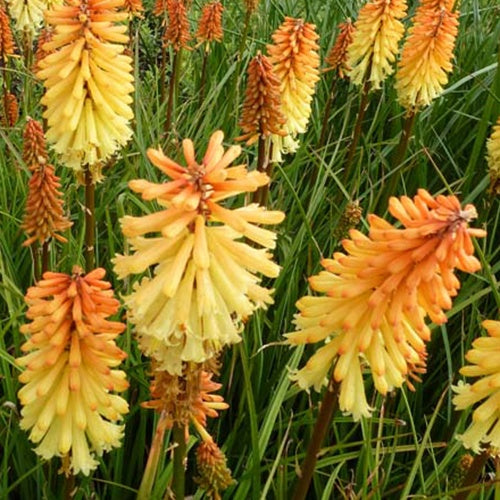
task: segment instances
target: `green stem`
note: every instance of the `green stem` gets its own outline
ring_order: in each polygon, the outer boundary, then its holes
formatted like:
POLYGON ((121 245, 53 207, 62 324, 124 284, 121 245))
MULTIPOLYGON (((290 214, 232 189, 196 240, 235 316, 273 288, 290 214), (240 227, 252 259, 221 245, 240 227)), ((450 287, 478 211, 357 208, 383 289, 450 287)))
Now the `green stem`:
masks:
POLYGON ((338 404, 338 383, 334 380, 333 369, 330 381, 319 412, 308 448, 306 456, 301 468, 301 474, 294 492, 293 500, 305 500, 315 468, 319 452, 324 438, 330 425, 333 415, 337 408, 338 404))
MULTIPOLYGON (((238 55, 238 62, 241 62, 245 48, 249 30, 252 13, 248 10, 247 11, 245 17, 243 34, 240 43, 238 55)), ((236 77, 240 76, 237 73, 236 77)))
POLYGON ((85 261, 86 271, 89 272, 94 269, 95 265, 95 216, 95 184, 93 181, 92 174, 89 166, 87 166, 85 170, 85 261))
POLYGON ((207 63, 208 59, 209 49, 208 44, 205 49, 203 54, 203 58, 201 74, 200 83, 199 97, 198 106, 200 110, 203 103, 205 94, 206 78, 207 63))
POLYGON ((156 475, 161 454, 163 447, 167 423, 167 416, 166 412, 162 412, 160 415, 146 465, 136 500, 147 500, 151 498, 151 493, 156 475))
POLYGON ((175 445, 174 454, 173 469, 172 490, 175 500, 183 500, 185 496, 185 463, 187 447, 186 445, 184 427, 176 423, 173 428, 173 438, 175 445))
POLYGON ((366 79, 362 90, 360 104, 356 122, 345 165, 344 170, 344 181, 347 182, 351 175, 353 161, 362 131, 362 125, 366 111, 369 105, 370 80, 366 79))
POLYGON ((180 51, 175 51, 173 60, 172 65, 172 73, 169 87, 169 91, 167 107, 167 111, 165 127, 165 132, 166 136, 170 131, 171 127, 175 96, 175 91, 177 87, 178 71, 179 62, 180 58, 180 51))
POLYGON ((453 500, 466 500, 471 492, 471 488, 476 484, 479 477, 487 461, 490 457, 489 451, 485 450, 480 454, 475 456, 471 465, 463 481, 460 489, 463 490, 456 494, 453 498, 453 500))

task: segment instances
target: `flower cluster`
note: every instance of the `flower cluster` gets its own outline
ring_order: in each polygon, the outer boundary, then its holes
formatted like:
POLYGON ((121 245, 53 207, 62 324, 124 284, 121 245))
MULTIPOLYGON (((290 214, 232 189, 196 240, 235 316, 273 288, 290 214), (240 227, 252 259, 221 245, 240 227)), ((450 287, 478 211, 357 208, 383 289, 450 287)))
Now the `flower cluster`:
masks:
POLYGON ((208 45, 212 41, 222 42, 223 36, 224 35, 222 25, 222 14, 224 9, 220 1, 216 0, 203 6, 201 17, 196 34, 196 37, 199 42, 204 42, 208 45))
POLYGON ((311 111, 312 97, 315 91, 315 85, 319 78, 319 46, 317 42, 319 37, 315 30, 315 26, 300 19, 286 17, 282 25, 276 30, 272 36, 274 44, 267 47, 275 73, 280 82, 281 104, 283 113, 287 121, 284 126, 287 136, 273 135, 273 161, 281 161, 282 153, 294 153, 298 147, 297 135, 306 131, 311 111))
POLYGON ((168 23, 163 37, 164 41, 172 45, 175 51, 178 51, 183 48, 186 48, 190 39, 189 22, 187 15, 187 10, 183 0, 167 0, 166 5, 168 13, 168 23))
POLYGON ((323 259, 322 264, 326 270, 309 279, 312 290, 327 294, 323 297, 305 296, 296 303, 300 313, 296 316, 297 332, 287 334, 287 342, 291 344, 326 342, 293 377, 303 389, 312 386, 319 390, 326 381, 327 373, 334 363, 334 379, 340 383, 340 409, 354 413, 354 418, 368 416, 370 412, 363 385, 362 366, 370 367, 376 389, 383 394, 395 387, 400 387, 408 376, 423 371, 425 364, 425 343, 430 337, 430 331, 425 322, 426 316, 439 325, 447 320, 443 310, 449 309, 461 284, 454 273, 455 268, 468 272, 478 271, 480 262, 474 257, 471 236, 482 237, 485 231, 468 228, 468 222, 476 217, 475 209, 471 204, 462 208, 456 196, 438 196, 434 198, 422 188, 413 200, 407 197, 390 199, 389 211, 404 227, 398 228, 373 214, 369 216, 370 231, 368 237, 354 229, 350 231, 350 239, 342 241, 346 253, 336 252, 332 259, 323 259))
POLYGON ((43 80, 46 91, 41 101, 46 107, 43 117, 48 121, 47 139, 55 144, 55 149, 67 165, 79 171, 84 166, 95 167, 106 160, 128 141, 132 133, 129 122, 134 116, 131 108, 133 87, 131 58, 123 53, 128 40, 126 24, 117 24, 127 19, 127 12, 118 12, 117 7, 123 7, 123 0, 70 0, 63 6, 58 6, 46 12, 46 22, 54 27, 52 40, 43 46, 43 51, 52 52, 38 63, 39 70, 37 76, 43 80))
POLYGON ((281 111, 280 82, 276 76, 269 58, 259 53, 252 59, 248 67, 248 79, 245 99, 240 125, 245 133, 237 139, 247 141, 248 146, 261 138, 266 138, 274 134, 278 136, 286 136, 287 132, 282 128, 286 122, 286 118, 281 111))
POLYGON ((461 368, 460 373, 467 377, 481 377, 471 385, 461 382, 452 389, 457 393, 453 400, 457 410, 464 409, 476 404, 481 403, 473 410, 472 423, 468 428, 459 438, 466 448, 471 448, 475 453, 480 453, 482 443, 487 444, 495 448, 500 448, 500 364, 498 357, 498 352, 500 348, 500 321, 487 320, 482 323, 488 333, 487 337, 477 338, 473 343, 473 348, 466 353, 466 358, 470 365, 461 368))
POLYGON ((398 45, 404 33, 404 26, 400 19, 405 18, 407 7, 406 0, 370 0, 360 11, 355 26, 355 31, 352 42, 348 50, 348 59, 347 64, 350 68, 348 75, 353 83, 361 86, 367 79, 374 89, 380 88, 381 83, 393 72, 393 66, 398 50, 398 45))
POLYGON ((44 12, 49 8, 57 4, 61 4, 63 0, 7 0, 9 11, 16 23, 15 28, 20 31, 26 31, 32 34, 36 33, 43 22, 44 16, 44 12))
POLYGON ((443 87, 449 80, 447 74, 453 70, 452 61, 456 38, 458 31, 458 11, 452 11, 454 0, 422 0, 413 19, 413 24, 409 31, 409 35, 404 45, 396 76, 396 87, 400 104, 408 110, 429 105, 432 101, 442 93, 443 87))
POLYGON ((20 331, 29 337, 20 349, 26 354, 17 359, 17 364, 25 369, 18 379, 24 384, 18 395, 23 406, 20 427, 30 431, 30 439, 39 445, 35 451, 47 460, 54 456, 69 457, 70 469, 74 474, 81 472, 88 475, 98 464, 94 456, 119 446, 123 431, 123 425, 116 424, 129 409, 125 400, 112 392, 123 392, 128 386, 124 372, 116 368, 127 355, 116 346, 114 339, 126 328, 124 324, 106 319, 118 311, 119 303, 113 296, 111 285, 103 280, 106 272, 102 269, 96 269, 84 275, 79 267, 75 267, 71 275, 60 273, 46 272, 36 286, 30 288, 25 297, 29 307, 26 317, 32 321, 22 326, 20 331))
POLYGON ((14 127, 18 121, 19 115, 19 106, 18 101, 14 93, 7 92, 1 100, 2 104, 1 109, 2 109, 1 120, 3 125, 7 127, 14 127))
POLYGON ((347 19, 344 23, 338 24, 339 32, 334 44, 325 60, 327 64, 327 71, 333 70, 338 78, 345 78, 350 69, 347 63, 348 53, 348 49, 352 42, 355 29, 351 19, 347 19))
POLYGON ((37 241, 44 243, 52 237, 64 243, 67 239, 59 234, 73 225, 64 215, 62 193, 58 190, 60 187, 59 178, 55 175, 53 166, 47 163, 48 160, 43 129, 40 123, 29 118, 24 133, 23 160, 32 172, 32 176, 29 183, 29 189, 24 219, 22 227, 30 237, 22 245, 27 246, 37 241))
POLYGON ((200 163, 196 160, 193 143, 187 139, 182 142, 187 166, 183 166, 168 158, 160 150, 148 149, 148 156, 152 163, 172 180, 158 185, 142 179, 130 181, 129 186, 146 200, 155 200, 166 209, 141 217, 125 216, 121 221, 123 233, 129 240, 134 251, 132 255, 114 257, 115 272, 120 278, 143 272, 153 265, 153 277, 146 277, 136 284, 133 293, 126 298, 130 320, 135 324, 141 348, 157 361, 160 369, 176 374, 181 374, 183 362, 201 363, 215 356, 225 345, 239 342, 243 323, 256 309, 272 303, 270 291, 260 285, 259 273, 269 277, 276 277, 280 268, 271 261, 271 255, 267 249, 274 248, 276 234, 256 224, 277 224, 285 217, 281 212, 267 211, 255 204, 231 210, 221 206, 221 201, 241 193, 252 192, 270 181, 265 174, 256 171, 248 172, 245 165, 229 166, 240 155, 241 147, 233 146, 224 152, 222 132, 215 132, 211 137, 205 156, 200 163), (254 242, 253 247, 242 241, 243 237, 254 242), (149 233, 160 233, 159 236, 143 237, 149 233))
POLYGON ((13 37, 12 32, 10 26, 9 19, 4 9, 0 6, 0 60, 6 61, 8 56, 14 53, 15 46, 13 37))
POLYGON ((500 117, 499 117, 490 137, 487 143, 487 159, 489 170, 491 191, 495 194, 500 194, 500 117))

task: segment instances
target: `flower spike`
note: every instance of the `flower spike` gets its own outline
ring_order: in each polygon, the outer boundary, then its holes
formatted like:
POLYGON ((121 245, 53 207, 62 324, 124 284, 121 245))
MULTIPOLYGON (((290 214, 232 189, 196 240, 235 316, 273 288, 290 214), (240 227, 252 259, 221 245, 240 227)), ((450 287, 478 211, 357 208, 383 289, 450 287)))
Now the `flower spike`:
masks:
POLYGON ((336 40, 325 61, 328 65, 326 71, 335 71, 337 77, 342 79, 346 77, 350 68, 347 63, 348 53, 348 49, 353 40, 353 36, 355 31, 354 25, 349 17, 344 23, 340 23, 338 27, 339 31, 336 40))
POLYGON ((298 135, 306 132, 311 112, 311 105, 316 83, 319 79, 319 46, 317 42, 319 37, 316 32, 315 25, 305 22, 301 19, 286 17, 282 25, 276 30, 272 36, 274 44, 267 47, 275 73, 281 83, 280 87, 282 111, 287 120, 284 128, 287 133, 285 137, 278 135, 272 136, 273 148, 273 161, 282 161, 281 153, 292 153, 296 151, 299 144, 297 140, 298 135))
POLYGON ((489 169, 490 181, 490 185, 492 193, 498 195, 500 194, 500 117, 499 117, 496 124, 493 128, 492 133, 487 143, 487 160, 489 169))
POLYGON ((448 81, 448 75, 453 69, 452 60, 458 29, 458 10, 452 11, 454 0, 422 0, 413 19, 413 25, 409 31, 409 36, 403 47, 401 59, 398 66, 395 87, 398 92, 398 99, 401 105, 409 111, 429 105, 432 101, 442 93, 443 87, 448 81))
POLYGON ((21 348, 25 354, 16 360, 17 364, 25 369, 18 379, 24 384, 18 395, 23 406, 20 427, 30 431, 30 439, 39 446, 34 450, 46 460, 54 456, 69 457, 69 468, 74 475, 80 472, 87 475, 99 464, 94 457, 119 446, 124 426, 117 423, 128 410, 126 401, 113 392, 123 392, 128 386, 124 372, 116 368, 127 355, 116 346, 114 340, 125 328, 124 324, 106 319, 118 311, 119 303, 113 296, 111 285, 103 280, 106 272, 102 269, 96 269, 85 275, 76 265, 71 275, 60 273, 46 272, 36 286, 29 288, 25 299, 28 305, 27 317, 32 321, 22 326, 20 331, 29 337, 21 348))
POLYGON ((47 107, 44 116, 48 123, 47 139, 52 143, 66 165, 80 172, 85 165, 95 167, 105 161, 129 140, 132 134, 129 122, 133 117, 131 94, 133 90, 132 59, 123 52, 128 41, 127 26, 119 23, 127 19, 128 13, 117 10, 123 7, 123 0, 71 0, 66 4, 46 12, 46 22, 54 27, 53 40, 44 44, 43 51, 52 52, 38 63, 39 70, 37 76, 42 79, 46 90, 41 102, 47 107))
POLYGON ((276 278, 280 268, 271 261, 271 254, 266 250, 275 247, 276 234, 257 225, 281 223, 284 217, 281 212, 269 211, 255 204, 236 209, 227 209, 220 204, 223 200, 241 193, 252 192, 270 181, 265 174, 256 171, 248 172, 245 165, 229 166, 241 153, 240 146, 233 146, 224 152, 222 132, 215 132, 211 137, 205 156, 200 163, 196 159, 193 143, 187 139, 182 142, 187 166, 181 165, 165 156, 161 151, 150 149, 147 154, 153 164, 172 180, 158 185, 142 179, 130 181, 129 186, 146 200, 156 199, 163 210, 141 217, 125 216, 121 221, 123 233, 129 240, 134 250, 132 255, 114 257, 115 271, 120 278, 146 271, 150 266, 154 266, 153 278, 144 278, 135 285, 134 291, 126 300, 131 321, 135 324, 141 348, 159 362, 159 368, 173 374, 181 374, 183 362, 201 363, 213 357, 226 345, 239 342, 244 321, 257 309, 272 303, 271 291, 260 286, 261 278, 257 274, 276 278), (245 237, 257 244, 251 246, 239 240, 245 237), (157 233, 155 237, 145 237, 149 233, 157 233))
POLYGON ((459 438, 466 447, 477 453, 481 452, 482 443, 488 444, 496 449, 500 448, 500 393, 499 389, 500 371, 500 363, 498 359, 498 351, 500 347, 500 321, 485 320, 482 325, 488 332, 488 337, 479 337, 473 342, 471 350, 465 356, 470 365, 461 368, 460 373, 467 377, 479 377, 475 382, 471 384, 460 381, 453 389, 456 393, 453 401, 458 411, 479 403, 472 413, 472 423, 468 428, 459 438))
POLYGON ((355 419, 371 414, 363 386, 362 367, 367 365, 371 370, 376 389, 382 394, 401 386, 409 376, 414 377, 425 369, 425 344, 430 338, 430 331, 425 322, 427 315, 436 325, 446 322, 444 311, 451 308, 453 298, 461 285, 454 272, 455 268, 468 272, 476 272, 480 267, 480 262, 473 256, 474 248, 470 237, 484 237, 485 231, 469 228, 468 223, 478 215, 471 204, 462 208, 456 196, 439 196, 435 198, 421 188, 413 200, 407 197, 390 199, 389 211, 404 227, 398 228, 374 215, 369 215, 370 231, 368 237, 352 228, 349 239, 342 241, 345 253, 336 252, 331 259, 323 259, 322 264, 325 270, 308 280, 312 289, 327 296, 305 296, 296 303, 300 312, 296 317, 297 332, 287 334, 287 342, 294 345, 327 341, 293 377, 303 389, 314 386, 318 391, 326 381, 327 374, 333 364, 335 381, 340 382, 340 409, 353 413, 355 419))
POLYGON ((373 89, 378 89, 387 76, 393 73, 393 66, 398 50, 398 45, 404 33, 404 27, 401 21, 405 16, 407 8, 406 0, 371 0, 362 7, 355 25, 355 30, 352 43, 349 48, 347 65, 351 68, 348 75, 354 84, 361 85, 368 79, 373 89))

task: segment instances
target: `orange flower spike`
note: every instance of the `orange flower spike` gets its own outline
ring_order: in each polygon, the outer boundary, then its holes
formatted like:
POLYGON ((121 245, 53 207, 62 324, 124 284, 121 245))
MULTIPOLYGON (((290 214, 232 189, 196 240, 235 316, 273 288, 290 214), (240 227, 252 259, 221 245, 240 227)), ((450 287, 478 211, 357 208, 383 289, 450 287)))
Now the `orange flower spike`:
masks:
POLYGON ((3 110, 2 122, 8 127, 14 127, 18 121, 19 115, 19 107, 17 99, 15 95, 11 92, 7 92, 7 94, 2 98, 3 110))
POLYGON ((286 136, 287 132, 283 129, 286 119, 281 110, 280 83, 274 72, 271 61, 259 52, 251 61, 248 68, 248 81, 240 125, 245 134, 239 137, 238 140, 247 140, 247 146, 252 144, 260 138, 265 138, 273 134, 280 136, 286 136))
POLYGON ((68 241, 60 233, 71 227, 72 223, 64 216, 62 194, 58 189, 60 188, 59 178, 55 175, 53 166, 47 164, 48 159, 43 129, 40 123, 29 118, 24 131, 23 159, 28 167, 33 173, 29 183, 29 191, 26 206, 26 210, 22 227, 30 237, 22 245, 27 246, 37 241, 43 243, 52 237, 64 243, 68 241))
POLYGON ((156 0, 155 3, 153 10, 153 14, 158 17, 162 16, 166 14, 168 10, 168 4, 170 0, 156 0))
POLYGON ((422 188, 413 199, 406 197, 390 199, 389 211, 404 227, 398 228, 372 214, 368 218, 370 226, 369 237, 356 230, 350 230, 350 239, 342 241, 346 253, 336 252, 332 259, 326 259, 321 263, 326 270, 309 279, 311 288, 318 292, 326 293, 326 297, 305 296, 296 303, 300 313, 296 316, 297 332, 286 334, 290 344, 314 343, 331 338, 294 376, 302 388, 314 385, 319 391, 332 364, 336 363, 334 376, 341 384, 339 401, 342 409, 353 413, 355 418, 369 415, 370 411, 364 392, 360 364, 367 364, 371 369, 376 389, 383 394, 394 387, 400 387, 408 377, 425 369, 425 344, 430 338, 430 332, 425 323, 426 315, 437 324, 447 321, 443 310, 450 309, 460 284, 454 273, 455 267, 469 273, 480 269, 479 261, 473 256, 474 247, 470 238, 486 236, 484 230, 468 228, 468 223, 477 216, 472 204, 462 208, 456 196, 438 196, 434 198, 422 188))
POLYGON ((348 49, 353 40, 355 29, 351 19, 347 19, 344 23, 338 24, 339 32, 333 46, 325 60, 327 64, 327 71, 333 70, 339 78, 345 78, 347 73, 350 69, 347 63, 348 53, 348 49))
POLYGON ((224 35, 222 25, 222 14, 224 9, 220 1, 214 1, 203 6, 201 16, 196 34, 196 37, 199 42, 204 42, 208 44, 213 41, 222 42, 223 36, 224 35))
POLYGON ((41 69, 39 65, 40 61, 52 52, 46 52, 44 49, 45 44, 51 41, 53 36, 53 30, 50 28, 45 28, 41 30, 41 31, 37 41, 37 48, 34 56, 33 71, 35 74, 41 69))
POLYGON ((13 54, 15 49, 15 45, 12 32, 10 26, 9 18, 4 9, 0 5, 0 58, 5 62, 9 56, 13 54))
POLYGON ((348 75, 353 83, 361 86, 366 80, 370 81, 372 88, 378 89, 387 76, 393 73, 393 66, 398 50, 398 45, 404 33, 404 26, 401 21, 405 16, 407 9, 406 0, 371 0, 361 8, 356 24, 352 42, 349 47, 347 64, 350 68, 348 75))
POLYGON ((409 31, 409 35, 404 45, 396 76, 396 87, 400 104, 408 110, 420 108, 428 105, 443 92, 443 87, 448 81, 448 75, 453 69, 452 59, 458 30, 458 10, 452 11, 453 2, 436 0, 422 0, 413 19, 413 24, 409 31))
POLYGON ((42 126, 38 121, 28 118, 23 135, 23 159, 25 163, 30 170, 35 170, 42 164, 47 164, 48 158, 46 147, 45 137, 42 126))
POLYGON ((87 475, 99 465, 94 456, 119 446, 123 431, 123 425, 116 424, 129 409, 126 401, 112 392, 122 392, 128 388, 124 372, 115 369, 126 356, 115 344, 114 340, 125 328, 125 324, 107 320, 108 315, 117 313, 120 304, 113 296, 110 284, 102 280, 105 274, 104 269, 96 269, 85 276, 80 268, 74 267, 72 276, 61 273, 46 272, 36 286, 29 288, 25 299, 29 307, 27 317, 33 321, 22 326, 20 331, 29 337, 20 349, 26 354, 16 360, 17 364, 25 368, 19 379, 23 386, 18 393, 22 406, 20 427, 30 431, 30 439, 39 446, 34 450, 47 461, 54 456, 69 456, 71 473, 76 474, 80 472, 87 475))
POLYGON ((190 40, 189 25, 187 14, 187 10, 183 0, 167 0, 167 8, 169 20, 163 37, 164 41, 172 45, 175 51, 178 51, 183 48, 188 48, 187 44, 190 40))
POLYGON ((275 73, 281 83, 280 87, 282 111, 287 121, 284 128, 287 133, 285 137, 273 135, 273 161, 281 161, 281 154, 295 152, 298 147, 297 135, 306 132, 311 112, 311 105, 316 83, 319 79, 319 46, 317 42, 319 37, 315 30, 315 25, 305 22, 301 19, 286 17, 285 20, 272 36, 274 44, 267 47, 275 73))
POLYGON ((135 17, 142 18, 143 16, 142 14, 145 10, 143 5, 142 0, 124 0, 124 7, 127 12, 128 13, 130 18, 135 17))

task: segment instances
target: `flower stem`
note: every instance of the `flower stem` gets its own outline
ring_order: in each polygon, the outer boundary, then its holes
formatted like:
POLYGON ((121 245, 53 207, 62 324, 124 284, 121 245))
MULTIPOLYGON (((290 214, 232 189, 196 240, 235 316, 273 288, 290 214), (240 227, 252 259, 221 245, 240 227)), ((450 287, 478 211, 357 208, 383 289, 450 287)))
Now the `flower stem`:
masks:
POLYGON ((362 125, 366 111, 369 105, 369 93, 371 85, 369 80, 365 80, 362 91, 360 104, 353 134, 344 168, 344 182, 348 181, 351 175, 353 162, 359 140, 361 136, 362 129, 362 125))
POLYGON ((208 59, 209 49, 208 44, 203 53, 203 58, 201 74, 200 83, 199 98, 198 105, 199 109, 200 109, 203 103, 205 94, 206 78, 207 63, 208 59))
POLYGON ((174 450, 173 476, 172 485, 172 490, 175 500, 184 500, 185 494, 185 461, 187 448, 185 438, 184 427, 176 423, 173 428, 173 438, 176 446, 174 450))
MULTIPOLYGON (((244 50, 245 48, 248 35, 252 13, 250 10, 247 10, 245 17, 243 34, 242 35, 239 48, 238 62, 241 62, 243 55, 244 50)), ((237 73, 236 77, 240 76, 237 73)))
POLYGON ((471 492, 470 486, 471 488, 476 484, 481 472, 490 456, 489 450, 485 450, 480 454, 475 456, 471 465, 463 481, 460 489, 461 491, 454 496, 452 500, 466 500, 471 492))
POLYGON ((161 412, 156 429, 155 434, 149 454, 147 462, 141 482, 137 497, 137 500, 147 500, 151 497, 151 493, 157 471, 159 461, 164 442, 167 420, 166 412, 161 412))
MULTIPOLYGON (((268 140, 259 135, 258 145, 258 149, 257 170, 260 172, 268 173, 269 161, 269 155, 268 140)), ((253 193, 253 202, 264 204, 267 200, 269 185, 269 184, 263 186, 253 193)))
POLYGON ((39 281, 41 277, 40 269, 39 254, 39 245, 38 241, 35 241, 32 246, 33 266, 33 270, 35 283, 39 281))
POLYGON ((85 170, 85 259, 86 271, 89 272, 94 269, 95 265, 95 184, 93 181, 92 174, 89 166, 87 166, 85 170))
POLYGON ((410 111, 406 116, 404 121, 403 128, 398 145, 392 158, 391 164, 393 169, 393 174, 389 188, 387 193, 392 194, 396 188, 401 175, 397 170, 405 159, 409 142, 412 132, 416 115, 415 111, 410 111))
POLYGON ((171 131, 172 118, 174 103, 175 95, 175 91, 177 87, 178 71, 179 69, 180 51, 174 51, 174 57, 172 63, 172 72, 170 81, 167 107, 167 111, 165 127, 165 133, 166 135, 171 131))
POLYGON ((293 500, 305 500, 315 468, 322 442, 330 425, 333 415, 337 408, 338 404, 337 389, 338 391, 338 384, 334 379, 333 370, 332 375, 325 395, 323 399, 319 413, 308 448, 306 456, 301 468, 301 474, 294 492, 293 500))
POLYGON ((45 241, 42 246, 41 268, 41 277, 49 268, 49 241, 45 241))
POLYGON ((326 140, 328 129, 328 123, 330 115, 332 105, 336 91, 337 79, 338 78, 334 77, 328 98, 325 106, 323 119, 321 131, 320 138, 318 146, 320 150, 324 145, 326 140))

